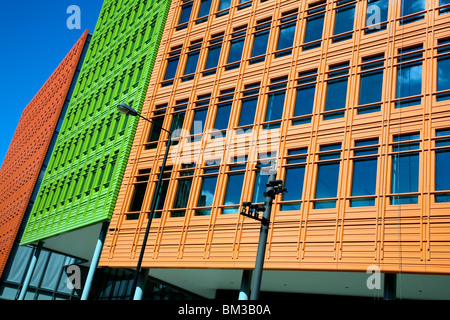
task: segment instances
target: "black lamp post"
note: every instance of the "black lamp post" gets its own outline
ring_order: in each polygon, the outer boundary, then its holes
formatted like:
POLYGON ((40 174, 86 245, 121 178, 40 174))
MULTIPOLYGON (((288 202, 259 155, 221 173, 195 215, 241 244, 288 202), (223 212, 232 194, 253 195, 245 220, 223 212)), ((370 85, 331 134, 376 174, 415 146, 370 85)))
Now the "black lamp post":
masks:
POLYGON ((265 200, 264 206, 255 205, 249 202, 243 202, 243 210, 240 214, 262 222, 261 224, 260 234, 254 271, 251 283, 250 300, 258 300, 259 298, 265 255, 267 239, 270 221, 272 204, 276 195, 288 191, 283 186, 283 180, 276 180, 276 171, 271 169, 266 186, 266 191, 264 192, 265 200), (262 217, 259 216, 259 212, 262 212, 262 217))
MULTIPOLYGON (((142 262, 148 238, 151 225, 158 198, 159 191, 161 187, 163 175, 167 160, 169 151, 171 144, 171 132, 157 125, 160 129, 168 133, 168 143, 165 152, 158 179, 156 187, 154 192, 149 215, 146 229, 138 262, 136 268, 132 285, 132 292, 136 292, 137 285, 139 276, 141 269, 142 262)), ((135 110, 131 107, 124 103, 120 103, 117 107, 118 111, 123 114, 133 116, 138 116, 143 119, 155 125, 155 123, 148 119, 142 116, 135 110)))

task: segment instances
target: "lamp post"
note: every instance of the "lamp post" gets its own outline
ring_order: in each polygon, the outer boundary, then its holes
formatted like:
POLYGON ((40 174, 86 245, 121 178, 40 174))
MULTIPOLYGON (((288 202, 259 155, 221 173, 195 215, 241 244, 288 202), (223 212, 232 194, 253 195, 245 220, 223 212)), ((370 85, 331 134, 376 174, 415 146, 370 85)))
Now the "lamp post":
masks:
POLYGON ((168 142, 159 174, 157 184, 154 192, 147 224, 146 230, 145 232, 141 250, 133 280, 132 287, 132 292, 135 292, 134 300, 140 300, 142 296, 142 292, 140 293, 137 292, 137 285, 141 268, 143 258, 147 242, 152 221, 158 198, 159 191, 161 187, 163 175, 167 160, 169 151, 171 144, 171 132, 157 125, 152 121, 142 116, 135 110, 131 107, 124 103, 120 103, 117 107, 118 111, 123 114, 133 116, 138 116, 143 119, 157 126, 162 130, 168 133, 168 142))
POLYGON ((255 205, 248 202, 243 202, 243 210, 240 214, 262 222, 261 224, 260 234, 254 271, 253 272, 253 277, 251 283, 250 300, 258 300, 259 298, 265 255, 267 239, 270 221, 272 203, 276 195, 288 191, 283 186, 283 180, 276 180, 276 171, 272 169, 269 173, 268 180, 266 184, 266 191, 264 192, 265 200, 264 206, 255 205), (262 212, 262 217, 259 217, 259 212, 262 212))

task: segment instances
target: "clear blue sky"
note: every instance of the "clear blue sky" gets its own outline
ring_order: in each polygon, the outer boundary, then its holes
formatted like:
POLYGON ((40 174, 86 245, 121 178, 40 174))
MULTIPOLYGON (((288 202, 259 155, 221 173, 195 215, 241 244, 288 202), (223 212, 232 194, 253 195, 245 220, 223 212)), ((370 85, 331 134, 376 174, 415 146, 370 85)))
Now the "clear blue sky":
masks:
POLYGON ((92 35, 104 0, 28 0, 22 1, 0 1, 0 41, 1 45, 0 60, 0 164, 2 164, 20 118, 24 109, 63 59, 87 28, 92 35), (81 13, 81 29, 68 29, 67 21, 71 15, 67 13, 67 8, 71 5, 79 6, 81 13))

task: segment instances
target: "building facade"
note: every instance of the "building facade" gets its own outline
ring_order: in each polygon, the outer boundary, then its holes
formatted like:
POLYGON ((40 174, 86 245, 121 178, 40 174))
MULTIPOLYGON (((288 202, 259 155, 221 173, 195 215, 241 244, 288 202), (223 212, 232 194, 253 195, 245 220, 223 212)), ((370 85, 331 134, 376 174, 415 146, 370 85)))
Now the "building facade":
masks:
MULTIPOLYGON (((86 30, 85 32, 24 110, 6 156, 0 172, 0 188, 1 192, 0 211, 1 238, 0 243, 0 299, 13 298, 17 296, 26 274, 26 268, 33 255, 34 249, 30 246, 20 247, 19 242, 37 195, 64 118, 89 44, 90 36, 86 30)), ((41 271, 45 269, 45 264, 40 264, 32 282, 35 294, 39 295, 60 297, 73 294, 70 290, 60 289, 60 279, 67 280, 62 275, 41 281, 41 271)), ((51 261, 50 266, 58 265, 62 273, 63 266, 75 263, 76 259, 52 252, 46 251, 43 255, 43 261, 51 261)))
MULTIPOLYGON (((154 276, 214 298, 221 289, 239 289, 242 270, 253 270, 261 223, 241 215, 243 202, 263 203, 266 178, 263 167, 273 167, 289 192, 276 197, 273 205, 265 259, 265 291, 372 295, 364 279, 367 270, 379 270, 383 273, 401 274, 412 283, 419 278, 425 282, 447 283, 450 270, 449 170, 446 165, 449 154, 450 50, 450 9, 448 1, 422 0, 407 1, 379 0, 232 1, 216 0, 198 1, 181 0, 172 2, 157 59, 158 68, 153 72, 142 112, 153 124, 143 120, 139 122, 100 262, 104 267, 133 268, 137 265, 154 192, 159 193, 142 265, 154 276), (167 165, 161 169, 164 152, 168 144, 168 135, 161 127, 171 131, 172 144, 167 165), (159 170, 165 170, 161 188, 155 191, 159 170), (337 283, 335 288, 318 289, 325 281, 337 283), (318 280, 306 289, 305 275, 318 280), (340 283, 342 279, 359 282, 355 287, 340 283)), ((404 290, 405 298, 416 298, 425 291, 412 286, 404 290)))

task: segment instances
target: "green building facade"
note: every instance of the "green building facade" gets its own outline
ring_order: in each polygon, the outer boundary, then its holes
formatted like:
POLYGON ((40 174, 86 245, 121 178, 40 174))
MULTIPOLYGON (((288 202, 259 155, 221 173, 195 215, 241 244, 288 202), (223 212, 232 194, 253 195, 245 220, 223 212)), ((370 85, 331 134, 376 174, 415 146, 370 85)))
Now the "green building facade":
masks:
POLYGON ((83 65, 45 175, 21 241, 22 245, 37 242, 64 233, 109 220, 113 212, 137 124, 138 118, 120 116, 116 108, 118 103, 125 102, 139 111, 143 104, 170 5, 170 0, 105 0, 83 65))

